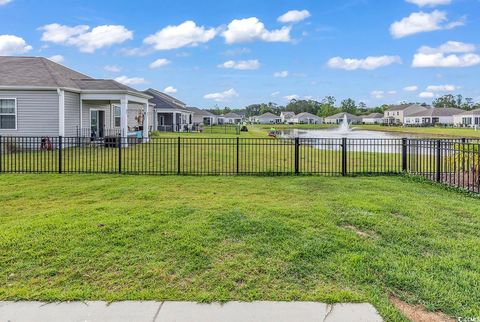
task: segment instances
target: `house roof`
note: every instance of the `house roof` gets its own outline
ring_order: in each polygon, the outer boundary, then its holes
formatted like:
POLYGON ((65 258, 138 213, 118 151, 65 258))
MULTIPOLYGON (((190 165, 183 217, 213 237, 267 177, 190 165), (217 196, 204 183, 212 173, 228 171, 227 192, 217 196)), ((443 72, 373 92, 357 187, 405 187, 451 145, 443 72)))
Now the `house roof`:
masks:
POLYGON ((326 119, 334 119, 343 118, 346 114, 347 116, 347 118, 354 118, 352 119, 358 118, 358 117, 349 113, 348 113, 343 112, 339 113, 326 117, 326 119))
POLYGON ((407 116, 410 117, 431 117, 450 116, 460 114, 464 111, 463 110, 455 108, 431 108, 424 111, 418 112, 407 116))
POLYGON ((308 117, 321 118, 319 117, 318 116, 308 112, 302 112, 295 116, 295 118, 306 117, 308 117))
POLYGON ((258 118, 264 118, 268 117, 273 118, 280 118, 279 116, 275 115, 274 114, 270 112, 267 112, 259 116, 255 116, 258 118))
POLYGON ((383 118, 384 116, 384 114, 380 113, 373 113, 363 116, 363 118, 383 118))
POLYGON ((480 115, 480 109, 474 109, 476 110, 466 111, 465 111, 461 113, 456 113, 459 115, 480 115))
POLYGON ((194 115, 199 116, 205 116, 214 117, 218 117, 218 116, 206 110, 195 107, 187 107, 187 111, 188 110, 194 113, 194 115))
POLYGON ((408 108, 416 106, 416 107, 420 107, 429 108, 418 104, 401 104, 399 105, 392 105, 387 109, 384 111, 402 111, 408 109, 408 108))
POLYGON ((295 113, 294 112, 286 111, 285 112, 281 112, 281 116, 282 115, 286 118, 291 118, 295 116, 295 113))
POLYGON ((229 112, 231 113, 228 113, 224 115, 223 116, 223 117, 228 118, 242 118, 242 116, 237 114, 233 112, 229 112))
POLYGON ((67 88, 79 90, 99 90, 126 91, 144 95, 144 94, 128 86, 122 84, 113 80, 96 79, 61 65, 43 57, 28 57, 6 56, 0 56, 0 87, 10 87, 14 88, 18 87, 49 88, 67 88))
POLYGON ((171 96, 157 90, 150 88, 142 92, 148 95, 152 96, 152 97, 149 101, 155 104, 155 107, 161 109, 178 109, 184 111, 188 111, 186 107, 186 104, 179 100, 171 96))

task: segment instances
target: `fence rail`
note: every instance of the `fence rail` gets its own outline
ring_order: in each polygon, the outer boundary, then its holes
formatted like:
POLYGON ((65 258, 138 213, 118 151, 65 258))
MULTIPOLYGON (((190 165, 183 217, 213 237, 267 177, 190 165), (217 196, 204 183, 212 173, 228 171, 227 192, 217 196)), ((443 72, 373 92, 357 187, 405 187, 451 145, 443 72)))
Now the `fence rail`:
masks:
POLYGON ((260 138, 151 138, 148 142, 132 137, 109 137, 102 140, 86 137, 0 137, 0 173, 109 173, 175 175, 326 175, 331 176, 364 175, 394 175, 407 172, 431 180, 466 189, 480 194, 480 140, 452 139, 355 139, 307 138, 282 139, 260 138))

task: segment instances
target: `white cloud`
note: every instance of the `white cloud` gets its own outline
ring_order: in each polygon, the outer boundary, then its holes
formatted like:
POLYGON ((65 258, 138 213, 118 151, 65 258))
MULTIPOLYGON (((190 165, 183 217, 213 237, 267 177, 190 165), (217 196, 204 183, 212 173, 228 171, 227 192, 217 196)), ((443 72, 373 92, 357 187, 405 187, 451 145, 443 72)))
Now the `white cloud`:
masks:
POLYGON ((371 96, 377 99, 381 99, 383 98, 385 93, 383 93, 385 92, 380 90, 376 90, 371 92, 371 96))
POLYGON ((438 30, 449 29, 464 25, 464 21, 460 20, 449 22, 445 11, 434 10, 432 13, 419 12, 415 12, 399 21, 393 23, 390 28, 390 32, 394 38, 401 38, 418 33, 438 30))
POLYGON ((104 70, 109 71, 107 72, 117 73, 121 71, 121 68, 119 66, 115 65, 106 65, 104 68, 104 70))
POLYGON ((426 91, 431 92, 450 92, 455 91, 458 87, 454 85, 431 85, 427 87, 426 91))
POLYGON ((172 86, 169 86, 165 88, 164 91, 165 93, 169 94, 173 94, 178 92, 178 90, 172 86))
POLYGON ((289 72, 285 70, 285 71, 276 72, 272 75, 275 77, 280 78, 284 78, 288 77, 289 73, 289 72))
POLYGON ((217 66, 220 68, 232 69, 243 70, 255 70, 259 68, 260 68, 260 62, 257 60, 250 60, 236 61, 230 60, 220 65, 217 66))
POLYGON ((153 46, 157 50, 168 50, 185 47, 186 46, 195 46, 202 43, 206 43, 214 38, 218 31, 214 28, 207 29, 203 26, 197 26, 194 21, 186 21, 179 25, 171 25, 164 28, 152 35, 151 35, 144 39, 145 44, 153 46))
POLYGON ((204 98, 206 99, 213 100, 218 102, 222 102, 227 101, 232 98, 234 97, 238 97, 240 95, 232 88, 228 90, 223 92, 211 93, 205 95, 204 98))
POLYGON ((129 85, 137 85, 146 83, 145 79, 140 77, 133 77, 122 76, 115 78, 115 82, 116 81, 125 85, 131 86, 129 85))
POLYGON ((337 69, 352 70, 360 69, 371 70, 390 65, 396 63, 401 63, 401 60, 399 56, 381 56, 375 57, 371 56, 363 59, 359 59, 336 57, 332 58, 328 61, 327 65, 331 68, 337 69))
POLYGON ((80 25, 71 27, 54 23, 38 28, 43 31, 41 40, 58 44, 77 46, 81 52, 92 53, 99 49, 122 43, 133 38, 133 32, 121 25, 106 25, 98 26, 90 30, 90 27, 86 25, 80 25))
POLYGON ((425 92, 421 92, 419 95, 420 98, 431 98, 435 97, 435 94, 431 92, 423 91, 425 92))
POLYGON ((388 91, 388 94, 391 95, 396 95, 397 93, 397 91, 395 90, 392 90, 388 91))
POLYGON ((151 63, 149 66, 152 69, 161 68, 159 67, 165 66, 171 63, 168 59, 160 58, 151 63))
POLYGON ((459 42, 449 41, 436 48, 425 46, 421 47, 414 56, 412 64, 412 67, 468 67, 480 64, 480 55, 473 53, 476 49, 476 45, 459 42))
POLYGON ((48 58, 48 59, 54 62, 59 63, 63 62, 65 60, 63 56, 61 55, 54 55, 48 58))
POLYGON ((404 91, 410 92, 414 92, 418 90, 418 86, 414 85, 410 86, 408 86, 403 88, 404 91))
POLYGON ((290 42, 290 33, 291 27, 283 27, 280 29, 270 31, 266 29, 264 24, 255 17, 231 21, 222 35, 224 37, 227 44, 242 43, 258 40, 269 42, 290 42))
POLYGON ((299 99, 299 95, 295 94, 290 95, 284 96, 284 100, 285 99, 288 101, 296 100, 299 99))
POLYGON ((282 23, 293 23, 301 21, 311 16, 310 12, 307 10, 300 10, 302 11, 296 10, 291 10, 279 17, 277 20, 282 23))
POLYGON ((420 7, 429 6, 447 5, 451 3, 453 1, 451 0, 406 0, 407 2, 420 6, 420 7))
POLYGON ((0 6, 5 5, 11 2, 13 0, 0 0, 0 6))
POLYGON ((23 54, 29 51, 34 47, 28 45, 24 39, 13 35, 0 35, 0 56, 7 56, 12 55, 23 54))
POLYGON ((274 97, 279 95, 281 93, 278 91, 276 91, 270 94, 272 95, 270 96, 274 97))

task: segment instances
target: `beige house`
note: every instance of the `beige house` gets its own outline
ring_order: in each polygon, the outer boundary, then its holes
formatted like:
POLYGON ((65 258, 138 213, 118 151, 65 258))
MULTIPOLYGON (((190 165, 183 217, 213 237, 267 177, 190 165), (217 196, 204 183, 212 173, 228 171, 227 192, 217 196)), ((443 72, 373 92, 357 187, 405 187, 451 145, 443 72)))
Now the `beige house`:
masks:
POLYGON ((405 123, 405 117, 417 113, 422 112, 427 110, 429 108, 416 104, 402 104, 400 105, 394 105, 389 108, 384 112, 384 116, 383 123, 389 125, 401 125, 405 123))

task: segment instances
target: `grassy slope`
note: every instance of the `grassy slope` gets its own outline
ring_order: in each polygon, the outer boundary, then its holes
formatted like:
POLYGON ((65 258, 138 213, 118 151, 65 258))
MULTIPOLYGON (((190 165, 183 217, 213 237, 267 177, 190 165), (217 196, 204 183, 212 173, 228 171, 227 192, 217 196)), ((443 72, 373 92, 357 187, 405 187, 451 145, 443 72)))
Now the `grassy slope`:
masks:
POLYGON ((449 128, 427 127, 392 127, 376 125, 354 125, 353 127, 360 129, 378 131, 394 132, 410 134, 416 134, 429 137, 434 137, 438 136, 443 137, 451 137, 474 138, 480 138, 480 130, 476 131, 474 129, 462 128, 449 128))
POLYGON ((51 300, 94 299, 146 299, 214 301, 239 300, 312 300, 333 302, 352 301, 371 301, 388 321, 396 321, 402 319, 388 302, 388 293, 394 293, 410 303, 419 303, 431 310, 440 310, 452 316, 479 317, 480 289, 480 200, 424 183, 413 182, 406 178, 334 178, 312 177, 264 178, 110 176, 0 175, 0 300, 28 299, 51 300), (369 236, 358 236, 354 229, 366 232, 369 236))

